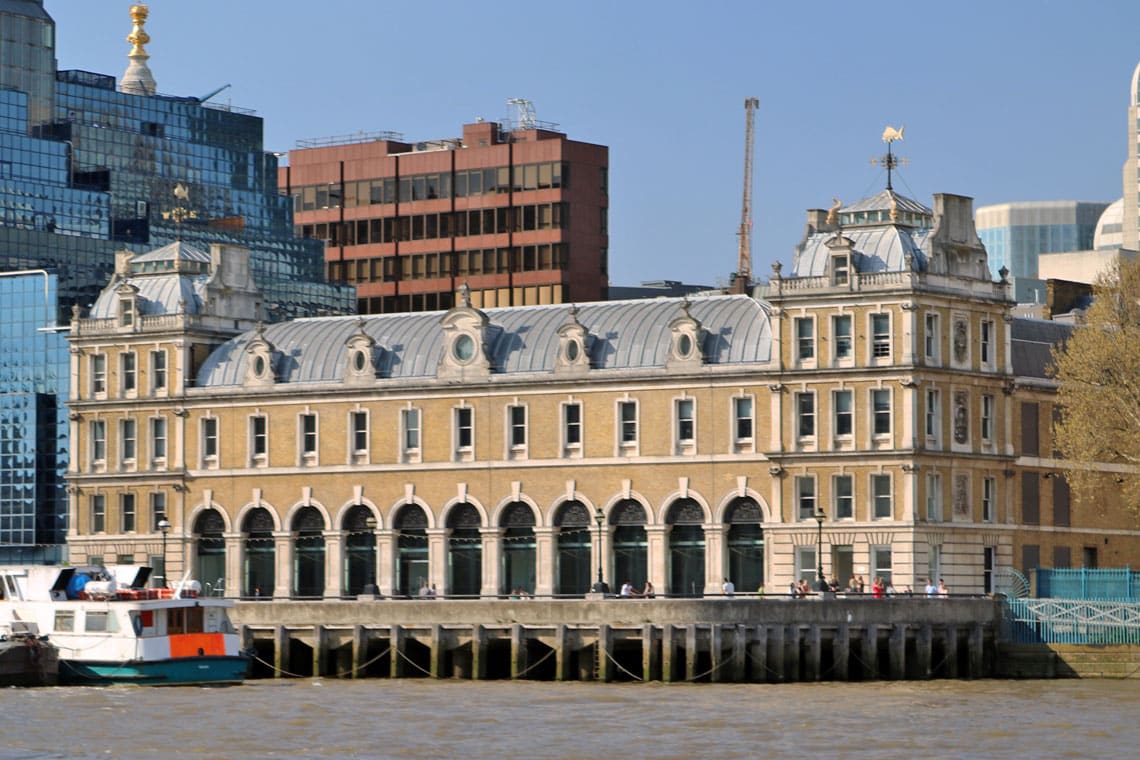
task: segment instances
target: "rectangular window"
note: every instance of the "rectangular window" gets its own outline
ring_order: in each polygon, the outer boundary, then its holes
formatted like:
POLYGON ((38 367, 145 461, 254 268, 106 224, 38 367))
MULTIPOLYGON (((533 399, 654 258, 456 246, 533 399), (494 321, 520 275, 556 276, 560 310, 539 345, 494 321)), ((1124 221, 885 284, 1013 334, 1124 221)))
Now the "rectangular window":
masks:
POLYGON ((75 610, 56 610, 54 617, 54 632, 74 632, 75 610))
POLYGON ((105 496, 101 494, 95 494, 90 497, 91 525, 91 531, 94 533, 101 533, 105 532, 106 526, 106 517, 105 496))
POLYGON ((91 455, 91 461, 93 465, 104 465, 106 461, 106 422, 102 420, 95 420, 90 423, 91 455))
POLYGON ((267 417, 260 415, 250 417, 250 455, 254 464, 264 466, 267 460, 268 446, 268 436, 267 417))
POLYGON ((936 472, 928 472, 926 477, 927 517, 928 521, 943 521, 943 505, 942 482, 940 473, 936 472))
POLYGON ((981 398, 982 405, 981 416, 981 437, 984 443, 992 443, 994 435, 994 402, 995 400, 993 395, 983 395, 981 398))
POLYGON ((201 448, 203 463, 207 465, 212 462, 216 464, 218 455, 218 422, 217 418, 208 417, 201 420, 201 448))
POLYGON ((163 417, 151 418, 151 447, 152 459, 157 460, 165 459, 167 455, 167 430, 166 419, 163 417))
POLYGON ((985 367, 992 367, 994 362, 994 321, 982 320, 980 327, 980 344, 979 348, 981 364, 985 367))
POLYGON ((893 582, 892 563, 892 551, 890 547, 880 546, 871 548, 870 554, 871 558, 871 576, 881 578, 884 584, 893 582))
POLYGON ((886 313, 871 314, 872 350, 872 357, 876 359, 889 358, 891 353, 890 316, 886 313))
POLYGON ((873 518, 878 519, 890 518, 892 514, 891 476, 887 474, 877 474, 871 476, 871 490, 873 506, 873 518))
POLYGON ((872 402, 874 421, 874 435, 878 436, 891 434, 891 395, 889 390, 885 389, 874 389, 872 392, 872 402))
POLYGON ((1040 525, 1040 495, 1039 486, 1041 479, 1041 473, 1034 471, 1022 471, 1022 489, 1021 487, 1022 507, 1022 522, 1027 525, 1040 525))
POLYGON ((797 337, 797 356, 800 361, 813 359, 815 355, 814 322, 808 318, 797 318, 795 322, 797 337))
POLYGON ((982 518, 984 522, 994 522, 996 518, 996 480, 991 477, 986 477, 982 479, 982 518))
POLYGON ((163 492, 154 492, 150 494, 150 506, 151 530, 156 532, 160 531, 159 523, 166 518, 166 494, 163 492))
POLYGON ((1097 547, 1093 546, 1087 546, 1082 548, 1082 567, 1089 569, 1096 569, 1098 565, 1097 547))
POLYGON ((1058 569, 1067 569, 1071 567, 1071 551, 1070 547, 1064 546, 1055 546, 1053 550, 1053 568, 1058 569))
POLYGON ((402 435, 402 454, 405 461, 414 460, 418 461, 421 450, 421 419, 420 410, 415 408, 401 409, 400 420, 402 435))
POLYGON ((120 495, 120 511, 122 527, 122 532, 126 533, 136 531, 136 506, 134 494, 126 493, 120 495))
POLYGON ((813 518, 816 512, 816 494, 815 481, 814 477, 808 476, 796 476, 795 481, 797 504, 797 512, 799 520, 808 520, 813 518))
POLYGON ((752 444, 753 434, 753 406, 751 397, 740 397, 733 399, 734 415, 734 426, 735 444, 752 444))
POLYGON ((156 350, 150 352, 151 364, 151 385, 153 391, 165 390, 167 386, 167 355, 165 350, 156 350))
POLYGON ((519 405, 508 406, 509 441, 511 449, 518 449, 525 448, 527 444, 527 407, 519 405))
POLYGON ((125 394, 136 391, 137 376, 136 355, 134 352, 126 351, 121 356, 122 389, 125 394))
POLYGON ((927 438, 938 439, 940 435, 941 409, 941 403, 940 390, 936 389, 928 389, 926 395, 925 426, 925 431, 927 438))
POLYGON ((573 451, 580 453, 582 441, 582 411, 580 403, 567 403, 562 405, 563 433, 563 449, 568 452, 573 451))
POLYGON ((1039 456, 1039 408, 1037 402, 1021 402, 1021 453, 1025 456, 1039 456))
POLYGON ((853 490, 854 478, 850 475, 836 475, 833 480, 834 488, 834 507, 835 519, 852 519, 854 515, 854 497, 853 490))
POLYGON ((317 441, 318 434, 317 419, 317 415, 309 413, 300 415, 299 422, 299 432, 301 455, 302 460, 312 460, 316 458, 318 442, 317 441))
POLYGON ((620 437, 620 443, 624 445, 631 444, 636 444, 638 439, 637 430, 638 419, 637 418, 637 406, 636 402, 630 401, 624 401, 618 403, 619 413, 620 437))
POLYGON ((941 342, 940 329, 940 318, 938 314, 929 313, 925 315, 924 344, 924 351, 927 362, 931 364, 938 364, 940 361, 940 346, 941 342))
POLYGON ((833 395, 834 409, 834 436, 841 438, 851 437, 853 433, 853 392, 849 390, 835 391, 833 395))
POLYGON ((834 350, 836 359, 849 359, 852 355, 852 318, 848 315, 833 317, 834 335, 834 350))
POLYGON ((455 433, 456 449, 459 454, 470 456, 473 452, 473 410, 469 407, 455 408, 455 433))
POLYGON ((795 576, 797 580, 806 580, 810 587, 814 587, 818 570, 816 556, 816 546, 798 546, 795 552, 795 576))
POLYGON ((1022 544, 1022 572, 1027 575, 1032 572, 1040 568, 1040 546, 1036 544, 1022 544))
POLYGON ((988 546, 983 548, 983 594, 990 594, 994 592, 993 575, 996 564, 996 548, 988 546))
POLYGON ((832 284, 839 286, 848 284, 849 276, 849 257, 846 254, 842 255, 837 255, 832 257, 832 284))
POLYGON ((136 423, 134 419, 124 419, 121 423, 121 458, 124 463, 131 463, 135 461, 137 457, 137 440, 136 423))
POLYGON ((93 394, 106 394, 106 354, 95 354, 91 356, 91 389, 93 394))
POLYGON ((369 417, 367 412, 357 411, 350 413, 350 443, 354 460, 359 460, 367 457, 369 448, 369 417))
POLYGON ((797 433, 800 438, 810 437, 814 437, 815 433, 815 397, 813 393, 796 393, 796 399, 797 421, 797 433))
POLYGON ((680 399, 675 402, 676 428, 676 438, 678 444, 693 444, 695 434, 694 413, 694 401, 691 399, 680 399))

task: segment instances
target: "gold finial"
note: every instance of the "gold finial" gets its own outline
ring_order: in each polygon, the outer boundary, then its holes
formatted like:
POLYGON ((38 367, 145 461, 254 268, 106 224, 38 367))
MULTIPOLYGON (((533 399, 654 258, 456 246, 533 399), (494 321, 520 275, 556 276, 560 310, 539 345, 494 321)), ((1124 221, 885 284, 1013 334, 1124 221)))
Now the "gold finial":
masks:
POLYGON ((829 208, 827 217, 826 218, 826 224, 829 226, 837 226, 839 222, 839 211, 842 206, 842 201, 837 198, 833 198, 833 205, 829 208))
POLYGON ((148 7, 143 4, 131 5, 130 12, 133 23, 132 33, 125 39, 134 46, 128 56, 132 57, 148 57, 143 46, 150 41, 150 37, 143 29, 149 13, 148 7))

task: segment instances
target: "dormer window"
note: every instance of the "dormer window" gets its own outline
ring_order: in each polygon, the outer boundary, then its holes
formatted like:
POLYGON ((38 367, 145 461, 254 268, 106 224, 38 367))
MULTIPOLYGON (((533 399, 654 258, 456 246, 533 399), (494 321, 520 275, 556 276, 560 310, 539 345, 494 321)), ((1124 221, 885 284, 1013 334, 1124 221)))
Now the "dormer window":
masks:
POLYGON ((590 350, 593 339, 589 332, 588 328, 579 321, 579 308, 573 304, 569 309, 567 320, 558 328, 559 350, 554 370, 559 374, 582 375, 590 370, 590 350))
POLYGON ((122 299, 119 303, 119 325, 126 327, 134 325, 135 307, 133 299, 122 299))
POLYGON ((845 254, 833 255, 831 259, 832 281, 832 285, 840 286, 848 284, 850 267, 849 255, 845 254))
POLYGON ((275 354, 275 349, 264 336, 264 327, 259 324, 256 329, 255 335, 246 349, 247 361, 246 384, 265 387, 273 385, 276 381, 274 364, 275 354))
POLYGON ((441 379, 474 379, 490 377, 491 372, 491 362, 488 354, 490 321, 485 313, 470 306, 470 300, 466 287, 460 287, 460 304, 447 312, 440 323, 444 339, 444 349, 436 372, 441 379))
POLYGON ((702 339, 704 332, 701 322, 692 316, 690 312, 691 304, 687 299, 681 302, 681 315, 670 322, 671 341, 669 355, 666 361, 666 366, 672 368, 693 368, 698 367, 703 364, 702 339))
POLYGON ((452 355, 455 360, 461 364, 465 364, 471 361, 475 354, 476 350, 476 346, 474 338, 470 335, 466 333, 461 333, 455 337, 452 343, 452 355))
POLYGON ((347 384, 366 384, 374 382, 376 377, 376 358, 377 352, 375 340, 364 330, 366 322, 363 317, 357 321, 357 330, 345 341, 345 347, 347 352, 344 379, 347 384))

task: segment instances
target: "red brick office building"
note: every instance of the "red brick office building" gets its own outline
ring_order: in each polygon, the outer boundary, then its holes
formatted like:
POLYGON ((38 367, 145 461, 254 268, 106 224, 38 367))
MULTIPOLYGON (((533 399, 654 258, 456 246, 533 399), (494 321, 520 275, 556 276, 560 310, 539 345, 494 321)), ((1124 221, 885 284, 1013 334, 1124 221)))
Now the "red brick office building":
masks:
POLYGON ((475 308, 602 300, 607 296, 608 147, 570 140, 564 133, 542 128, 505 129, 495 121, 464 124, 461 138, 415 143, 404 142, 389 134, 308 143, 289 154, 289 165, 279 170, 279 188, 294 197, 296 230, 300 236, 324 240, 328 277, 357 287, 359 313, 384 313, 446 309, 454 306, 459 288, 467 284, 475 308))

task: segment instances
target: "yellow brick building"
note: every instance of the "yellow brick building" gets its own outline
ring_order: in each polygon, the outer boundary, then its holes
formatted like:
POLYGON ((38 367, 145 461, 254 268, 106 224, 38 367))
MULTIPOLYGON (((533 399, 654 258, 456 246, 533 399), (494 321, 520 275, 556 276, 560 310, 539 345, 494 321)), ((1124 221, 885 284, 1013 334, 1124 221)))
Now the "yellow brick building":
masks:
POLYGON ((723 296, 479 310, 461 293, 449 312, 308 319, 264 326, 257 321, 263 308, 243 250, 218 247, 207 253, 181 243, 118 262, 116 278, 72 331, 71 560, 167 563, 172 580, 188 572, 229 596, 342 597, 376 586, 383 595, 439 594, 489 596, 517 593, 583 595, 599 580, 667 594, 717 594, 727 577, 739 591, 783 592, 797 579, 883 577, 900 590, 942 576, 955 592, 989 592, 999 568, 1034 559, 1095 559, 1105 529, 1116 531, 1121 560, 1136 552, 1136 533, 1116 511, 1097 517, 1072 509, 1065 520, 1043 526, 1024 498, 1033 483, 1063 480, 1062 463, 1020 453, 1031 403, 1044 430, 1051 391, 1012 318, 1005 275, 992 282, 966 197, 940 195, 931 209, 888 190, 831 216, 813 211, 789 273, 775 270, 766 297, 723 296), (1035 376, 1019 378, 1018 357, 1024 355, 1035 376))

